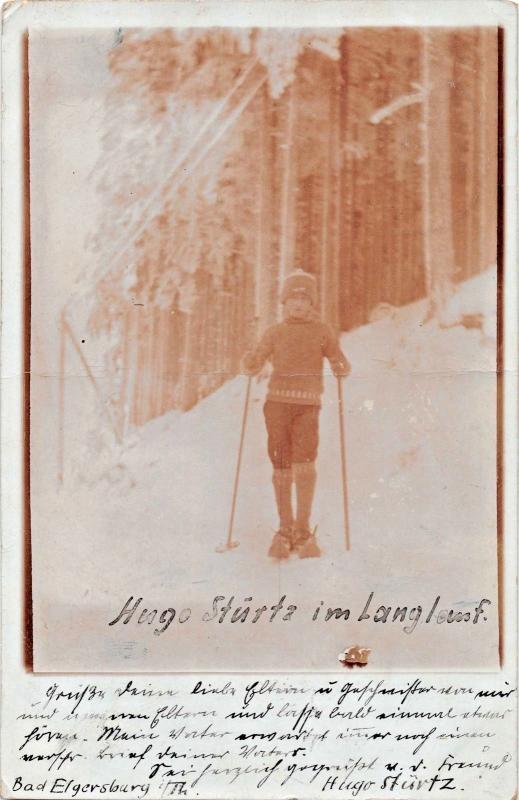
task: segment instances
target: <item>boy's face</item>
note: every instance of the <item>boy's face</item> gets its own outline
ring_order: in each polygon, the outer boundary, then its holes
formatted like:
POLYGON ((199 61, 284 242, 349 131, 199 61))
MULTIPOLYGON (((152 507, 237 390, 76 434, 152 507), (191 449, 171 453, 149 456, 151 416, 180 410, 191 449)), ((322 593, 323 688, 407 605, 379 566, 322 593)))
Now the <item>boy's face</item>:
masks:
POLYGON ((294 295, 288 298, 285 303, 286 314, 289 318, 296 319, 303 319, 307 317, 310 311, 312 304, 310 299, 306 295, 302 294, 300 295, 294 295))

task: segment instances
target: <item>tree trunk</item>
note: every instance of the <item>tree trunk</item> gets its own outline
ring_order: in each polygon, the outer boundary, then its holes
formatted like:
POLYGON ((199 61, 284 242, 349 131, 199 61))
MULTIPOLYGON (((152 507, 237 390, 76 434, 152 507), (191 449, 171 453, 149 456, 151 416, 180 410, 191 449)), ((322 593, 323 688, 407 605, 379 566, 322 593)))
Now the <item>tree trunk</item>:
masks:
POLYGON ((423 226, 424 265, 428 303, 427 320, 439 314, 451 292, 454 268, 454 257, 452 223, 451 174, 450 129, 451 123, 449 109, 452 78, 452 64, 449 52, 449 31, 424 29, 422 33, 422 81, 425 92, 423 107, 423 226))
POLYGON ((287 97, 286 104, 286 125, 284 141, 281 146, 284 152, 283 165, 283 174, 281 194, 281 220, 279 266, 279 291, 281 291, 282 284, 288 273, 292 270, 294 214, 293 203, 294 169, 293 163, 294 153, 293 141, 296 110, 296 85, 294 81, 286 90, 287 97))

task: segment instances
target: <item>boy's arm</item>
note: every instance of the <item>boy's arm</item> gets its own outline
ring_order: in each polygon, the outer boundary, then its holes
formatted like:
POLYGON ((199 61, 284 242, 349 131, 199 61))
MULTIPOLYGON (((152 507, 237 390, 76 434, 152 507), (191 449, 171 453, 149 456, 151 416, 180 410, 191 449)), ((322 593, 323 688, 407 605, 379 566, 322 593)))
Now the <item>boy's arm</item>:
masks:
POLYGON ((343 352, 341 351, 337 335, 331 328, 327 326, 324 344, 323 352, 330 364, 335 377, 340 378, 347 377, 351 371, 351 366, 343 352))
POLYGON ((241 364, 242 370, 245 374, 254 375, 260 372, 265 363, 272 353, 274 341, 272 331, 272 327, 265 332, 258 345, 253 350, 249 351, 243 356, 241 364))

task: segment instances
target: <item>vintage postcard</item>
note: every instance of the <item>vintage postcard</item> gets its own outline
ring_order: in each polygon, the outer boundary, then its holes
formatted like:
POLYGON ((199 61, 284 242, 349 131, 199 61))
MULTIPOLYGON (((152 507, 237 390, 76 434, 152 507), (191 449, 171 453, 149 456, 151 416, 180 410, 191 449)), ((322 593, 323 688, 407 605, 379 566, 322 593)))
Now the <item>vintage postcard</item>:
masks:
POLYGON ((3 225, 3 372, 4 642, 8 637, 3 735, 13 736, 2 772, 3 796, 262 797, 302 796, 429 797, 451 788, 453 797, 513 796, 516 729, 516 332, 516 12, 503 3, 438 2, 434 11, 408 0, 395 3, 16 3, 4 6, 4 122, 3 225), (338 754, 347 737, 352 764, 338 754))
POLYGON ((180 670, 201 669, 335 670, 338 655, 351 640, 370 650, 373 667, 493 669, 499 662, 499 471, 500 467, 499 288, 502 284, 499 166, 501 41, 499 27, 203 27, 30 32, 27 41, 28 117, 30 147, 31 353, 30 473, 33 641, 35 670, 180 670))

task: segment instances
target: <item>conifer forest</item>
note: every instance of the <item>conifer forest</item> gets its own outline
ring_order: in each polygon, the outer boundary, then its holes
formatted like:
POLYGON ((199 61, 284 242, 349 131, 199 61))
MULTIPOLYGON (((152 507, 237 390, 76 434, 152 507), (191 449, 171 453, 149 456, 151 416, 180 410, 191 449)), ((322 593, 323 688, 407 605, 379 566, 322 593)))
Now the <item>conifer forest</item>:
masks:
POLYGON ((76 342, 79 327, 107 343, 103 351, 110 382, 109 415, 118 436, 174 408, 186 411, 239 371, 242 354, 265 328, 280 318, 278 291, 283 278, 297 266, 317 276, 321 316, 343 332, 368 323, 378 309, 426 298, 429 318, 438 314, 453 286, 496 263, 499 90, 497 29, 469 27, 453 29, 384 28, 322 29, 198 29, 122 30, 110 55, 102 151, 95 175, 101 217, 87 243, 92 265, 87 296, 74 297, 62 311, 62 337, 76 342))

